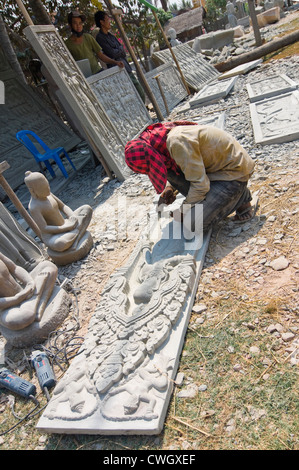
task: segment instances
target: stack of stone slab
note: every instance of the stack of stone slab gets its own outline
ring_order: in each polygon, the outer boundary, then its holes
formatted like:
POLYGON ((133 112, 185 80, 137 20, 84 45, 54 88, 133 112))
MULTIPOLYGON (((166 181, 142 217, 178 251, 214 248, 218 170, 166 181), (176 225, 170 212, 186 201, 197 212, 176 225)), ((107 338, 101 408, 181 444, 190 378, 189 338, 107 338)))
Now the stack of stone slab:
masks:
MULTIPOLYGON (((187 44, 181 44, 172 48, 181 70, 189 87, 197 91, 201 89, 220 75, 216 68, 206 62, 206 61, 201 54, 197 53, 187 44)), ((167 49, 153 53, 152 58, 158 64, 175 63, 169 50, 167 49)))
POLYGON ((259 144, 267 144, 288 142, 299 138, 299 99, 298 84, 285 75, 281 74, 264 80, 260 80, 247 84, 247 89, 250 100, 250 110, 254 133, 255 142, 259 144))

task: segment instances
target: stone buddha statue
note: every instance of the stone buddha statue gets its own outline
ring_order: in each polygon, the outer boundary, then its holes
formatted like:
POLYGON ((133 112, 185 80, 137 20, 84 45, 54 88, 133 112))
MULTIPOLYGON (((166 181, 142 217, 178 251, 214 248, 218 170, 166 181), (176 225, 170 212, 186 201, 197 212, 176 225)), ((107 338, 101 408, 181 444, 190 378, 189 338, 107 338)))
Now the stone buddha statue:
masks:
POLYGON ((53 194, 51 193, 49 183, 45 176, 38 172, 31 172, 29 171, 25 173, 25 183, 29 190, 31 197, 28 207, 31 215, 40 230, 42 240, 48 249, 48 254, 56 264, 64 265, 82 258, 90 251, 93 243, 91 235, 87 230, 89 224, 92 216, 92 208, 88 205, 83 205, 74 211, 53 194))

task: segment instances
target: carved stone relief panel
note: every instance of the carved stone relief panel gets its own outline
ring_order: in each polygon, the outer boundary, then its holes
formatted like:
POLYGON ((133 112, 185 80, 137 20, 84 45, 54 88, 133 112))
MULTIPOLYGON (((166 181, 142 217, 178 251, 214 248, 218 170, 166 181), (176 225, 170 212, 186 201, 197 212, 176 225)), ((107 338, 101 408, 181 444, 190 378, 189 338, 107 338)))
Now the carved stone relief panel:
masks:
MULTIPOLYGON (((198 91, 204 86, 220 75, 216 68, 209 64, 203 59, 202 55, 195 52, 191 47, 186 44, 181 44, 172 48, 186 81, 190 87, 198 91)), ((153 59, 160 63, 175 63, 169 50, 166 49, 161 51, 156 52, 152 55, 153 59)))
POLYGON ((201 90, 192 97, 189 102, 191 109, 198 106, 203 105, 217 101, 222 98, 226 97, 232 89, 238 77, 233 77, 226 80, 219 81, 215 81, 207 85, 201 90))
POLYGON ((82 128, 87 140, 92 142, 92 146, 96 146, 110 168, 120 180, 124 180, 130 173, 125 163, 124 156, 124 147, 125 143, 115 127, 101 104, 97 99, 67 48, 54 27, 39 25, 39 26, 27 26, 24 31, 27 38, 30 42, 60 90, 64 95, 82 128))
POLYGON ((248 93, 250 100, 250 102, 254 102, 284 93, 298 89, 298 84, 294 81, 284 74, 272 76, 263 80, 258 80, 251 82, 246 85, 248 93))
POLYGON ((114 124, 122 138, 125 142, 132 139, 149 125, 152 121, 150 116, 135 87, 132 82, 125 68, 113 67, 87 78, 87 81, 98 100, 101 103, 110 119, 114 124))
POLYGON ((177 231, 182 225, 166 217, 161 222, 162 232, 157 231, 158 225, 156 221, 152 224, 152 229, 145 232, 126 266, 117 270, 111 277, 101 295, 101 299, 89 325, 89 329, 79 355, 75 358, 66 374, 54 390, 52 397, 38 424, 38 429, 53 432, 92 434, 159 434, 162 430, 170 398, 188 323, 205 255, 210 237, 210 232, 199 240, 186 241, 177 231))
MULTIPOLYGON (((5 173, 5 177, 12 188, 15 189, 23 183, 25 170, 40 170, 32 155, 16 138, 16 133, 21 130, 28 129, 35 132, 50 146, 62 146, 68 151, 78 144, 81 140, 69 127, 64 124, 42 99, 39 95, 33 91, 29 85, 27 86, 18 80, 15 73, 10 67, 0 49, 0 80, 3 82, 5 90, 5 102, 0 108, 0 161, 5 160, 9 163, 10 167, 5 173)), ((0 188, 0 200, 6 196, 0 188)))
POLYGON ((261 144, 265 144, 280 143, 295 140, 299 138, 299 91, 292 91, 294 92, 285 93, 272 98, 249 104, 254 133, 255 142, 261 144))
POLYGON ((164 94, 168 109, 170 111, 181 101, 188 96, 187 91, 179 74, 176 69, 171 63, 162 65, 145 74, 148 83, 158 103, 160 110, 165 117, 167 113, 165 106, 157 81, 154 77, 158 75, 159 81, 164 94))

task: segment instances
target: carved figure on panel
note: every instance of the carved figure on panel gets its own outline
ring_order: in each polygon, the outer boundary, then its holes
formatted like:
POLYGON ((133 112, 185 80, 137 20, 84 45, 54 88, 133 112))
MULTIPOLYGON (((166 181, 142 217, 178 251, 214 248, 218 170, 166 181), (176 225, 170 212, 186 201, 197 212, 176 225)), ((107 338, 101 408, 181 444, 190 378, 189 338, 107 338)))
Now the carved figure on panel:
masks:
POLYGON ((45 176, 37 172, 26 172, 25 183, 29 190, 31 197, 28 208, 32 217, 40 229, 42 241, 48 248, 48 253, 54 261, 60 264, 65 264, 80 259, 88 253, 92 245, 92 238, 87 229, 92 216, 92 208, 88 205, 83 205, 74 211, 51 193, 49 183, 45 176))
MULTIPOLYGON (((102 294, 100 303, 89 325, 89 330, 82 348, 85 367, 82 371, 82 380, 92 384, 103 416, 107 419, 122 421, 141 419, 151 420, 157 418, 156 406, 158 397, 162 398, 169 385, 168 371, 174 366, 168 358, 164 364, 160 354, 159 359, 155 360, 157 351, 169 338, 182 313, 182 309, 191 291, 196 271, 194 258, 190 255, 177 255, 164 257, 160 250, 153 252, 151 243, 144 242, 133 254, 127 266, 118 270, 111 278, 102 294), (159 369, 152 364, 159 364, 159 369)), ((59 402, 66 400, 71 388, 70 377, 66 383, 62 384, 57 395, 59 402)), ((83 415, 73 412, 69 409, 70 419, 80 419, 83 415)), ((50 417, 55 415, 54 408, 50 417)))

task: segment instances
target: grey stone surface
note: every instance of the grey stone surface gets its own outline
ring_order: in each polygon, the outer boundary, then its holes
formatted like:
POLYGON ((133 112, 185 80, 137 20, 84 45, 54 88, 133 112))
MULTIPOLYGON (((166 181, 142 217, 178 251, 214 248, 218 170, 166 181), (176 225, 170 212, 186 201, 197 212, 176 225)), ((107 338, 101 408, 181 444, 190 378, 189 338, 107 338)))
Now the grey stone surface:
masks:
MULTIPOLYGON (((199 91, 205 85, 209 83, 221 74, 211 65, 204 60, 202 55, 197 53, 187 44, 181 44, 172 48, 186 81, 189 86, 197 91, 199 91)), ((169 50, 167 49, 156 52, 151 57, 160 64, 171 63, 175 64, 175 63, 169 50)))
POLYGON ((253 61, 242 64, 222 74, 218 77, 219 80, 223 80, 232 76, 244 74, 261 64, 263 61, 262 59, 258 59, 253 61))
POLYGON ((157 81, 154 77, 158 75, 159 79, 166 101, 169 112, 188 95, 187 91, 184 85, 181 77, 176 69, 173 65, 169 63, 160 66, 145 74, 146 79, 157 101, 163 116, 167 116, 167 113, 163 99, 157 81))
POLYGON ((103 106, 107 114, 116 127, 124 142, 133 138, 152 122, 152 120, 146 108, 129 76, 125 68, 121 69, 118 67, 112 67, 86 79, 98 100, 103 106))
MULTIPOLYGON (((28 129, 36 132, 47 145, 52 148, 59 146, 63 147, 68 151, 81 142, 80 138, 67 126, 63 122, 50 108, 47 102, 42 99, 42 95, 33 91, 31 87, 19 81, 15 73, 10 66, 0 46, 0 81, 5 89, 4 102, 0 107, 0 161, 6 160, 11 167, 5 172, 4 176, 10 185, 15 190, 23 181, 25 170, 39 171, 39 167, 33 156, 16 138, 16 133, 21 130, 28 129)), ((63 162, 66 166, 67 170, 70 175, 75 173, 65 158, 63 162)), ((0 186, 0 201, 5 198, 5 191, 0 186)))
POLYGON ((238 77, 233 77, 224 80, 213 82, 206 86, 192 97, 189 102, 191 108, 217 101, 222 98, 228 95, 228 94, 233 88, 236 81, 238 77))
POLYGON ((79 68, 62 40, 58 34, 54 26, 42 25, 36 26, 29 26, 24 29, 24 33, 46 68, 52 77, 76 117, 77 122, 79 123, 87 141, 92 143, 92 146, 98 148, 110 169, 115 173, 116 177, 120 180, 124 180, 130 173, 124 159, 124 147, 125 143, 115 127, 112 123, 103 107, 98 101, 79 68))
POLYGON ((151 212, 149 225, 126 266, 117 270, 111 277, 102 294, 101 300, 90 322, 89 329, 79 355, 75 358, 66 374, 54 390, 52 397, 37 426, 42 431, 57 433, 98 434, 157 434, 161 432, 173 388, 185 335, 210 237, 210 232, 203 239, 199 237, 192 241, 186 241, 181 234, 181 224, 170 220, 166 213, 158 223, 156 213, 151 212))
POLYGON ((255 142, 261 144, 281 143, 299 139, 299 93, 297 90, 292 92, 286 93, 267 99, 250 104, 250 111, 254 133, 255 142))
POLYGON ((246 85, 250 101, 250 102, 254 102, 284 93, 298 89, 298 83, 291 79, 285 74, 279 74, 262 80, 258 80, 251 82, 246 85))
POLYGON ((3 336, 10 345, 19 348, 28 347, 42 342, 47 339, 49 334, 61 325, 68 315, 71 303, 71 299, 65 290, 57 286, 55 286, 51 297, 42 318, 39 322, 34 322, 30 325, 22 330, 14 331, 4 327, 5 326, 0 326, 0 331, 3 336))

